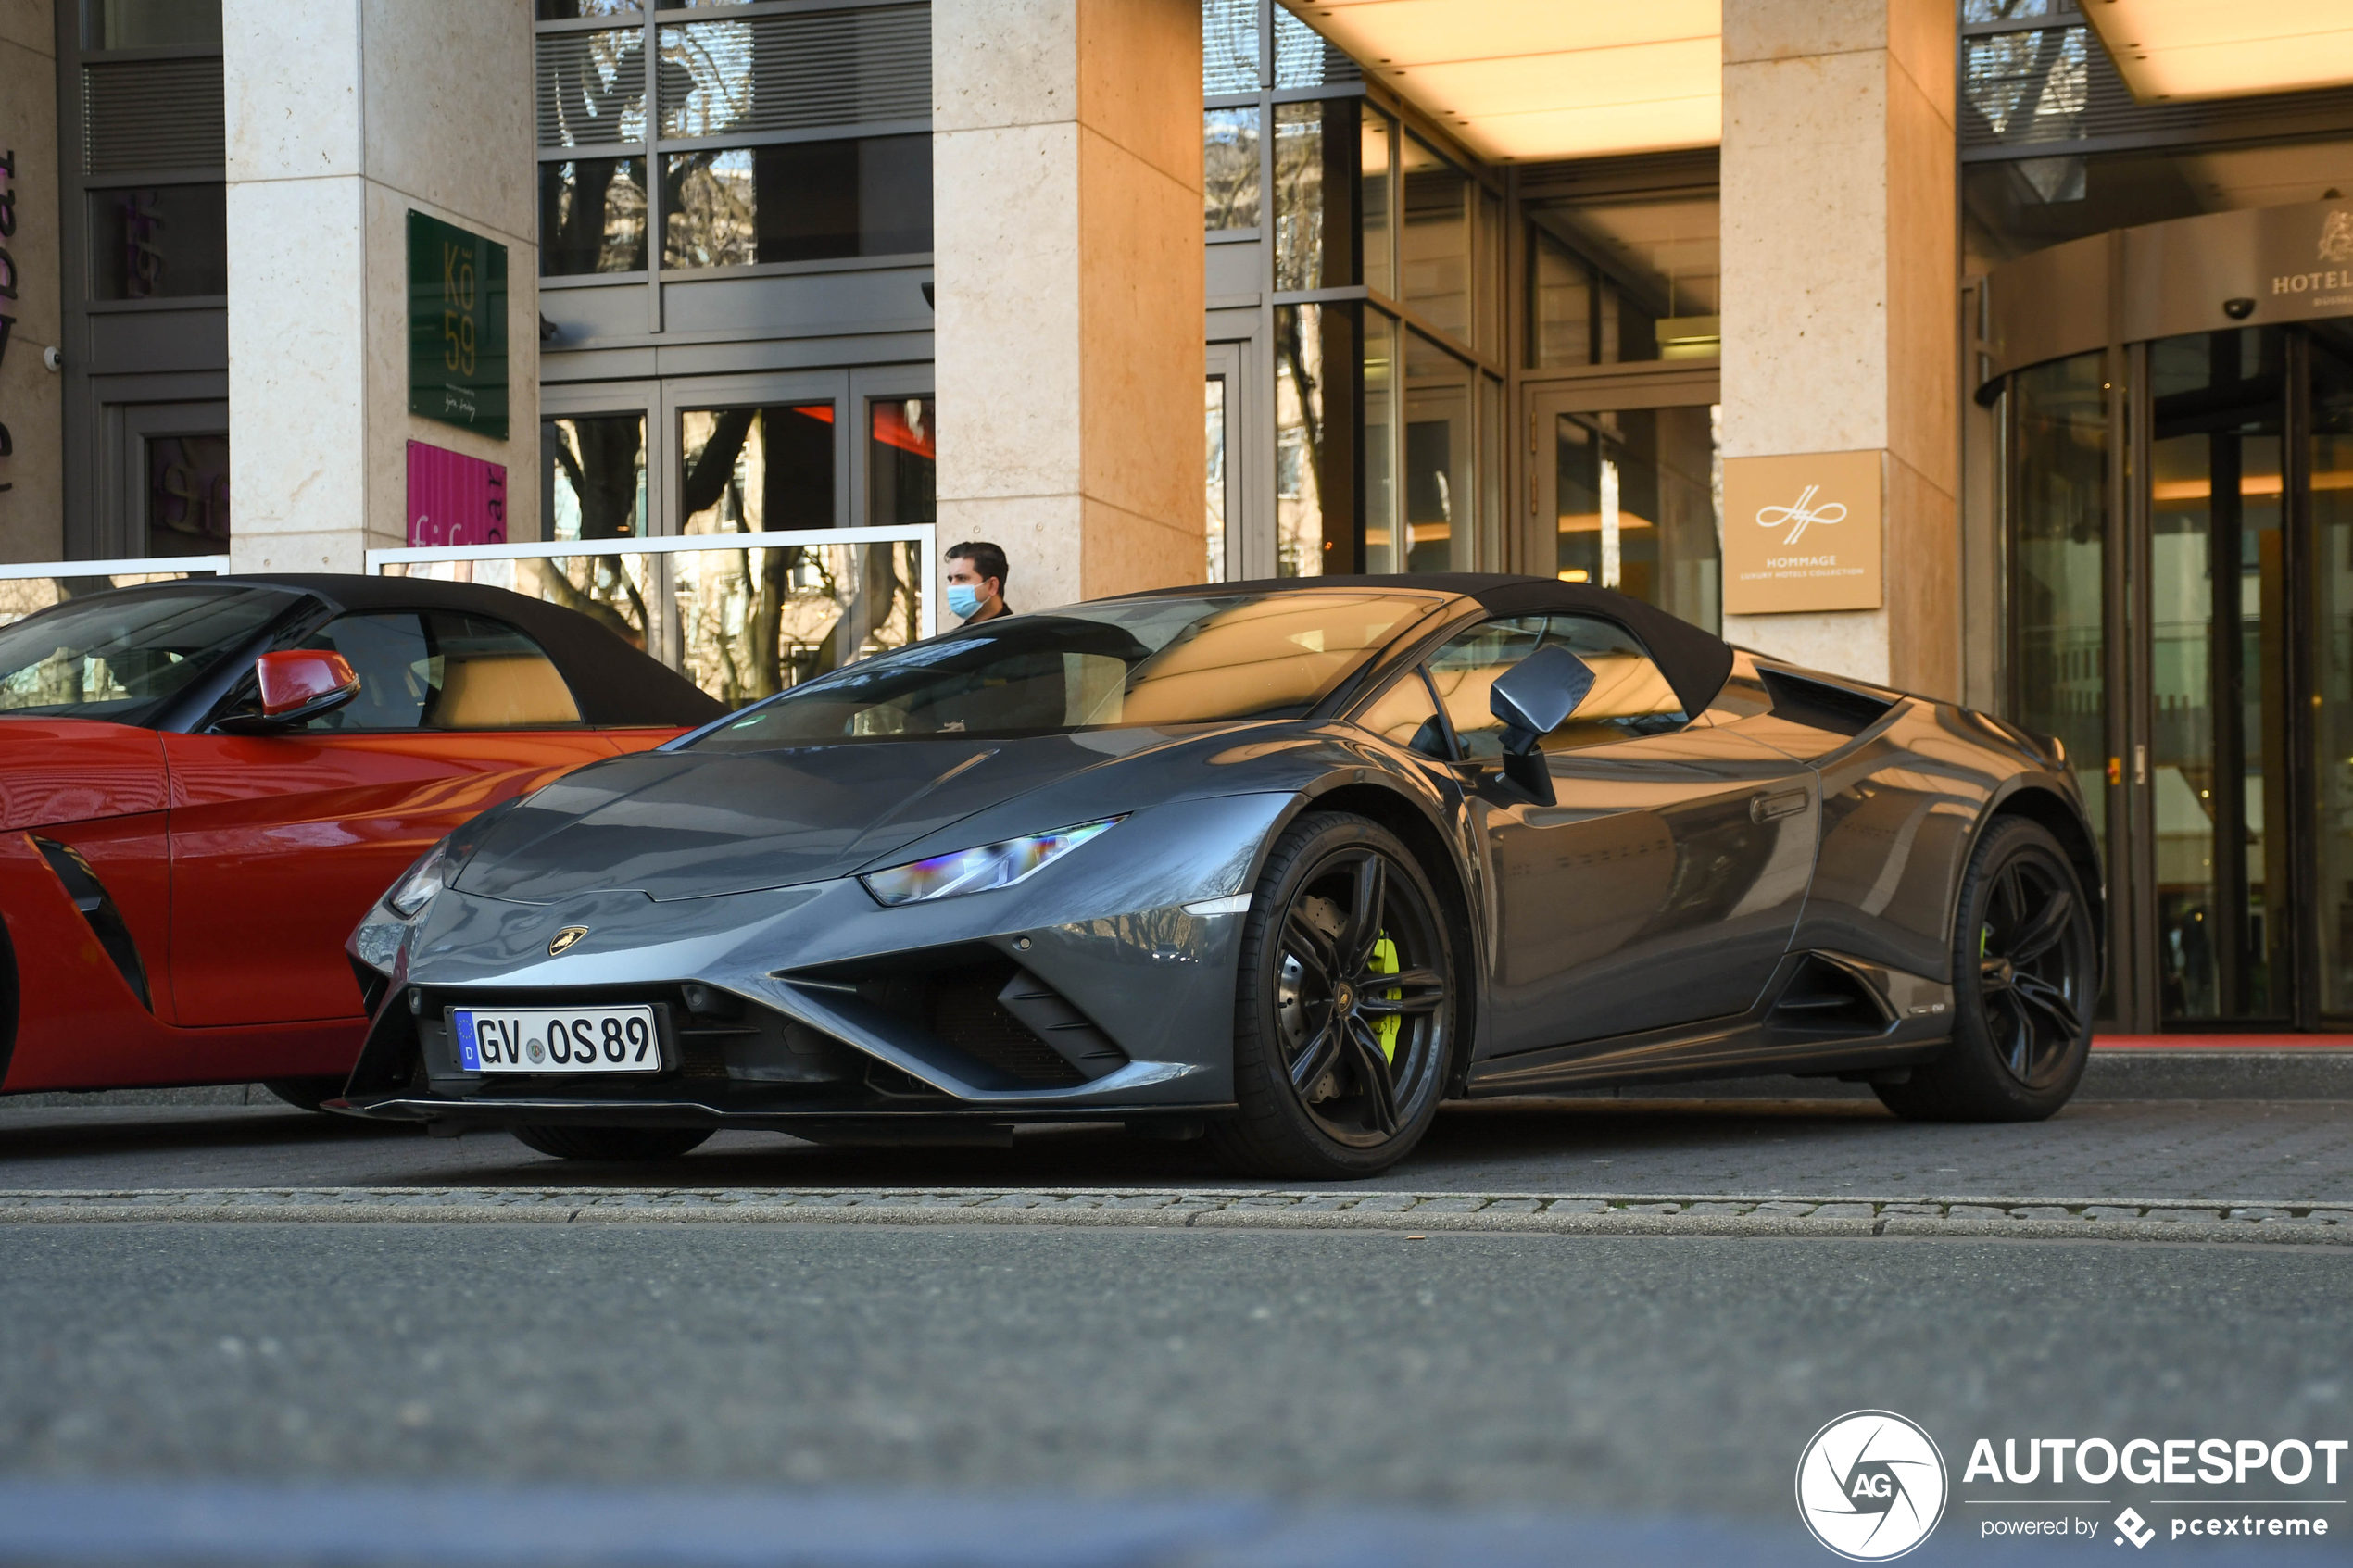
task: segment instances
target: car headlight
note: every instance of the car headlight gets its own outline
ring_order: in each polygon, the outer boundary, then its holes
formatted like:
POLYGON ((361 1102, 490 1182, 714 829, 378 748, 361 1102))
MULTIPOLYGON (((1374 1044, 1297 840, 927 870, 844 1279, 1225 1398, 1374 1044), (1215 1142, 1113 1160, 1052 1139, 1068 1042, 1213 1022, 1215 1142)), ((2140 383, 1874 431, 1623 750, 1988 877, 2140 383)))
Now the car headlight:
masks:
POLYGON ((881 904, 893 906, 1006 887, 1018 883, 1125 819, 1117 817, 934 857, 864 874, 859 879, 881 904))
POLYGON ((384 906, 403 921, 413 919, 446 885, 449 866, 448 846, 446 839, 433 847, 384 897, 384 906))

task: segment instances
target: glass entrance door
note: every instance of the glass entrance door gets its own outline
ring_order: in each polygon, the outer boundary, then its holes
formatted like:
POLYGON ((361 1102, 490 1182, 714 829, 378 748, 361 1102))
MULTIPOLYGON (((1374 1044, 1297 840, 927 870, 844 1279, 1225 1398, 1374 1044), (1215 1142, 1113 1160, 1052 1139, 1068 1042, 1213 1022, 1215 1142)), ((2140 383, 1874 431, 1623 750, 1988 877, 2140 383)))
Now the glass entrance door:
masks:
POLYGON ((2144 495, 2147 697, 2133 705, 2133 757, 2146 756, 2132 862, 2146 884, 2140 901, 2156 941, 2146 997, 2162 1028, 2341 1028, 2353 1022, 2353 329, 2341 322, 2314 327, 2245 329, 2155 341, 2145 354, 2149 460, 2144 495))
POLYGON ((1720 470, 1716 433, 1719 410, 1709 401, 1665 407, 1611 407, 1598 389, 1533 391, 1529 396, 1531 469, 1528 491, 1531 511, 1525 570, 1624 592, 1713 631, 1720 624, 1720 470))
POLYGON ((2161 1021, 2173 1024, 2287 1020, 2294 1011, 2288 852, 2292 837, 2286 532, 2286 334, 2272 329, 2225 332, 2153 343, 2148 357, 2152 420, 2148 492, 2152 723, 2147 744, 2155 854, 2156 972, 2161 1021))

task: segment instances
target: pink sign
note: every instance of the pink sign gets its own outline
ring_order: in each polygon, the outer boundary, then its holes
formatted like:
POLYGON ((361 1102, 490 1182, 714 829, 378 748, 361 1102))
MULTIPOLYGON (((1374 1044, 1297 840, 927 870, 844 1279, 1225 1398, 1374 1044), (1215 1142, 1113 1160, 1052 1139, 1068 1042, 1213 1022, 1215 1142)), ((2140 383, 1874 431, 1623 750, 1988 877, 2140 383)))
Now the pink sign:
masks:
POLYGON ((408 442, 408 544, 411 546, 491 545, 508 542, 507 472, 506 467, 413 440, 408 442))

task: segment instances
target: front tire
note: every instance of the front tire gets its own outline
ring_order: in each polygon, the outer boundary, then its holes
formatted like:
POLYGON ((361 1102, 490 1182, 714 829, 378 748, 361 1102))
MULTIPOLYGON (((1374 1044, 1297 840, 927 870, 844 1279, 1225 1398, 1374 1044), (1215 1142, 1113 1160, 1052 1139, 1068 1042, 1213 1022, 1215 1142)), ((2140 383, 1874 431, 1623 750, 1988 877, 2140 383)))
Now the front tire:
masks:
POLYGON ((1951 1047, 1904 1083, 1874 1085, 1881 1100, 1900 1117, 1921 1121, 2023 1122, 2047 1119, 2071 1097, 2087 1064, 2098 982, 2098 940, 2090 907, 2072 862, 2049 831, 2024 818, 2004 818, 1984 830, 1962 884, 1953 951, 1956 1023, 1951 1047))
POLYGON ((688 1128, 525 1124, 510 1129, 517 1140, 535 1151, 560 1159, 598 1161, 653 1161, 683 1157, 711 1136, 711 1129, 688 1128))
POLYGON ((1378 1174, 1412 1151, 1436 1116, 1453 1039, 1454 966, 1448 926, 1428 876, 1399 839, 1375 822, 1355 814, 1320 813, 1302 818, 1277 838, 1253 895, 1241 938, 1233 1060, 1238 1114, 1209 1128, 1212 1144, 1227 1165, 1251 1176, 1347 1181, 1378 1174))

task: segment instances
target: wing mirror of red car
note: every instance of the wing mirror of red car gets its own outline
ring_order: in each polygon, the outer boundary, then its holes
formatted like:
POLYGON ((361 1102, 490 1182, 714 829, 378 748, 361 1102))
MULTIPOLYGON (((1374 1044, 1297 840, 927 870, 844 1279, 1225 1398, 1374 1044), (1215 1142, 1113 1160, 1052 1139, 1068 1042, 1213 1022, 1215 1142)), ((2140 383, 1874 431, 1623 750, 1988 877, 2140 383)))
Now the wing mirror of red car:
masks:
POLYGON ((241 714, 220 727, 245 732, 270 732, 296 727, 346 705, 359 694, 362 683, 349 663, 340 653, 311 649, 285 649, 261 655, 256 671, 259 691, 259 711, 241 714))

